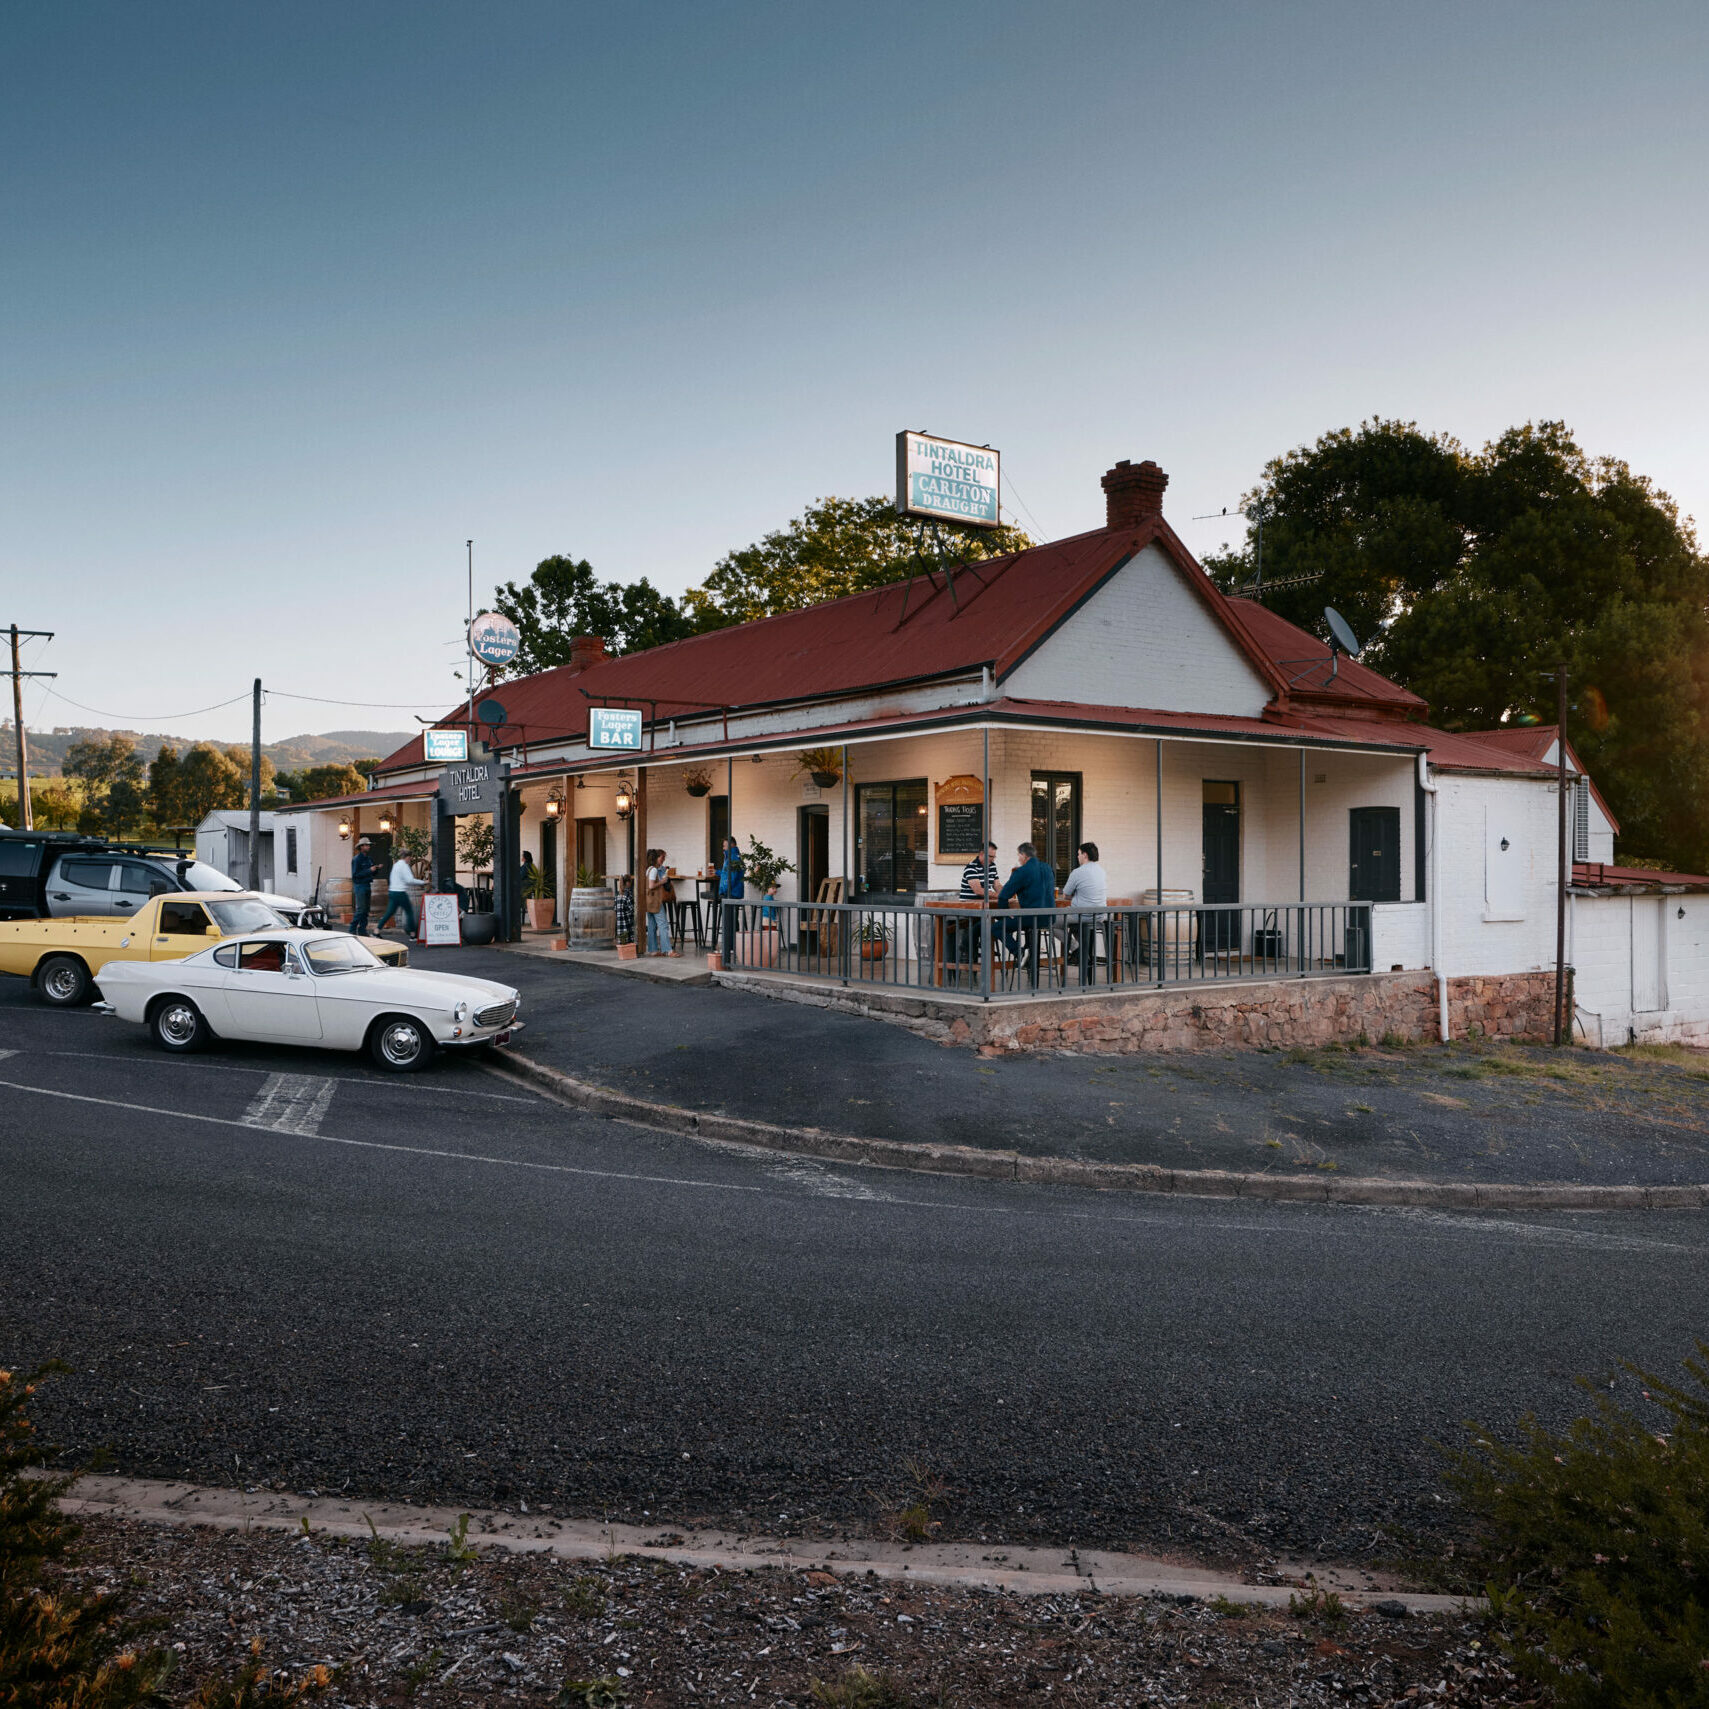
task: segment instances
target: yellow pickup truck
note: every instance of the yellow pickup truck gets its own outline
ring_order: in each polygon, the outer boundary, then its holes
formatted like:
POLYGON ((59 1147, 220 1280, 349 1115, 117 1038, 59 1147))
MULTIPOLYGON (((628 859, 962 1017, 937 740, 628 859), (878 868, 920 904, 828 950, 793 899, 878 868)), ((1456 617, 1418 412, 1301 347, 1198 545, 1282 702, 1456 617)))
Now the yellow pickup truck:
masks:
MULTIPOLYGON (((207 946, 207 940, 278 928, 283 922, 257 896, 221 891, 215 893, 170 893, 152 898, 127 917, 91 916, 0 921, 0 973, 29 978, 44 1000, 55 1006, 72 1007, 91 1002, 102 968, 110 961, 179 960, 207 946)), ((405 945, 369 938, 362 940, 375 956, 393 966, 408 965, 405 945)))

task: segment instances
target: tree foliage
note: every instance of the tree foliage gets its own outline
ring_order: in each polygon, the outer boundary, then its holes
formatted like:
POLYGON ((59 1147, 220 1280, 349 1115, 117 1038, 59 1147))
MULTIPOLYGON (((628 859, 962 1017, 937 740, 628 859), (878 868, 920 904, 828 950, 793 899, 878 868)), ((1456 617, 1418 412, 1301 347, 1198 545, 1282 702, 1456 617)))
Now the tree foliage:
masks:
POLYGON ((333 763, 304 767, 298 772, 278 772, 273 779, 275 793, 288 791, 290 800, 295 803, 363 792, 367 786, 367 773, 378 764, 377 760, 355 763, 333 763))
POLYGON ((133 742, 123 735, 114 734, 104 740, 91 740, 73 744, 67 751, 63 766, 66 775, 81 780, 84 787, 80 827, 88 832, 122 836, 139 828, 147 815, 144 766, 133 742))
MULTIPOLYGON (((1709 564, 1671 500, 1617 459, 1588 457, 1558 421, 1513 428, 1475 453, 1409 423, 1372 420, 1276 458, 1265 468, 1263 566, 1264 583, 1311 575, 1303 585, 1266 589, 1265 604, 1320 634, 1322 607, 1335 606, 1367 642, 1366 661, 1430 701, 1432 722, 1451 729, 1487 728, 1515 718, 1554 722, 1554 688, 1546 673, 1566 662, 1571 688, 1567 734, 1622 823, 1621 853, 1701 870, 1709 854, 1709 564)), ((1256 567, 1256 534, 1241 549, 1206 563, 1225 588, 1248 582, 1256 567)))
POLYGON ((524 675, 569 663, 571 644, 577 636, 600 636, 611 653, 633 652, 677 640, 695 632, 696 625, 677 602, 643 578, 633 583, 599 582, 589 561, 556 554, 541 561, 525 582, 504 582, 495 593, 494 607, 516 624, 522 638, 519 652, 501 674, 524 675))
MULTIPOLYGON (((243 809, 249 802, 250 750, 237 745, 223 749, 209 742, 199 742, 182 755, 169 745, 164 746, 149 769, 149 806, 156 827, 197 826, 210 811, 243 809)), ((271 761, 263 754, 261 765, 263 798, 271 791, 274 777, 271 761)))
MULTIPOLYGON (((699 588, 690 590, 683 601, 701 629, 718 628, 804 607, 901 580, 925 562, 935 562, 936 544, 920 525, 900 516, 889 499, 828 497, 809 505, 801 516, 749 546, 726 554, 699 588)), ((1002 556, 1027 547, 1033 542, 1018 529, 978 530, 945 524, 944 533, 958 562, 1002 556)))

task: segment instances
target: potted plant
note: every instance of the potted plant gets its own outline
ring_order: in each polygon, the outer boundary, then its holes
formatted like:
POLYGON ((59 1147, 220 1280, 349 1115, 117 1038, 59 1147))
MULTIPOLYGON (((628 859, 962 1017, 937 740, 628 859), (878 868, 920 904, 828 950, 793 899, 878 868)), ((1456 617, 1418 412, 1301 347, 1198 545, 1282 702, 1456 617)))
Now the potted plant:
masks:
POLYGON ((535 931, 545 931, 551 927, 554 910, 554 896, 551 876, 542 868, 536 865, 530 872, 525 884, 524 891, 530 925, 535 931))
POLYGON ((757 946, 759 965, 775 967, 779 940, 779 921, 775 905, 777 892, 782 876, 796 871, 793 865, 750 834, 748 851, 743 858, 745 880, 765 899, 761 908, 759 941, 757 946))
POLYGON ((794 776, 806 771, 818 787, 828 789, 836 786, 842 779, 842 753, 837 747, 823 747, 802 751, 798 756, 798 763, 794 776))
POLYGON ((858 925, 853 934, 853 939, 859 946, 860 959, 864 961, 882 961, 887 954, 889 942, 893 935, 892 930, 882 922, 873 918, 867 918, 858 925))
POLYGON ((685 788, 690 797, 703 798, 710 792, 712 785, 712 778, 709 770, 702 766, 694 766, 686 769, 683 774, 685 788))
POLYGON ((400 826, 392 834, 392 850, 406 860, 417 877, 425 879, 429 876, 427 870, 431 857, 431 837, 429 832, 423 828, 400 826))
MULTIPOLYGON (((478 882, 484 874, 488 879, 486 894, 490 898, 490 877, 495 848, 495 838, 491 820, 483 817, 472 820, 457 835, 457 853, 459 861, 469 869, 477 882, 474 888, 478 893, 482 888, 478 882)), ((460 933, 462 942, 480 944, 493 942, 496 936, 496 918, 489 904, 486 908, 472 907, 460 916, 460 933)))

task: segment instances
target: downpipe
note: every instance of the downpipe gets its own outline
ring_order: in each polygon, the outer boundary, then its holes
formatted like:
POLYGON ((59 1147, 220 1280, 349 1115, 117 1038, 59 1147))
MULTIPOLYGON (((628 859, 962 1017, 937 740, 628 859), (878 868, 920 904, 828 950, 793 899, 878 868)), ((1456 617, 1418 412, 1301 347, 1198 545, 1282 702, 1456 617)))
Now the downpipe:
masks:
POLYGON ((1448 988, 1442 962, 1442 923, 1440 808, 1437 786, 1430 776, 1427 754, 1420 752, 1416 758, 1419 788, 1432 798, 1430 818, 1430 876, 1431 958, 1436 977, 1439 1041, 1445 1044, 1450 1042, 1448 988))

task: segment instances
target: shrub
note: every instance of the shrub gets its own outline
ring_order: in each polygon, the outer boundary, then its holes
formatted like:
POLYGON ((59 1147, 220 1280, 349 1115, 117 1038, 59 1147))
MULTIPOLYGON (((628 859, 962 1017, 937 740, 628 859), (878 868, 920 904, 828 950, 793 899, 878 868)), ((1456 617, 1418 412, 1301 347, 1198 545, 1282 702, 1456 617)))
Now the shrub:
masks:
POLYGON ((1709 1704, 1709 1343, 1699 1342, 1684 1386, 1663 1382, 1627 1364, 1669 1424, 1664 1430, 1597 1390, 1592 1411, 1555 1436, 1527 1415, 1517 1445, 1502 1444, 1480 1429, 1472 1447, 1455 1455, 1449 1477, 1480 1524, 1477 1564, 1486 1572, 1492 1620, 1519 1670, 1552 1688, 1560 1705, 1583 1709, 1664 1709, 1709 1704))

